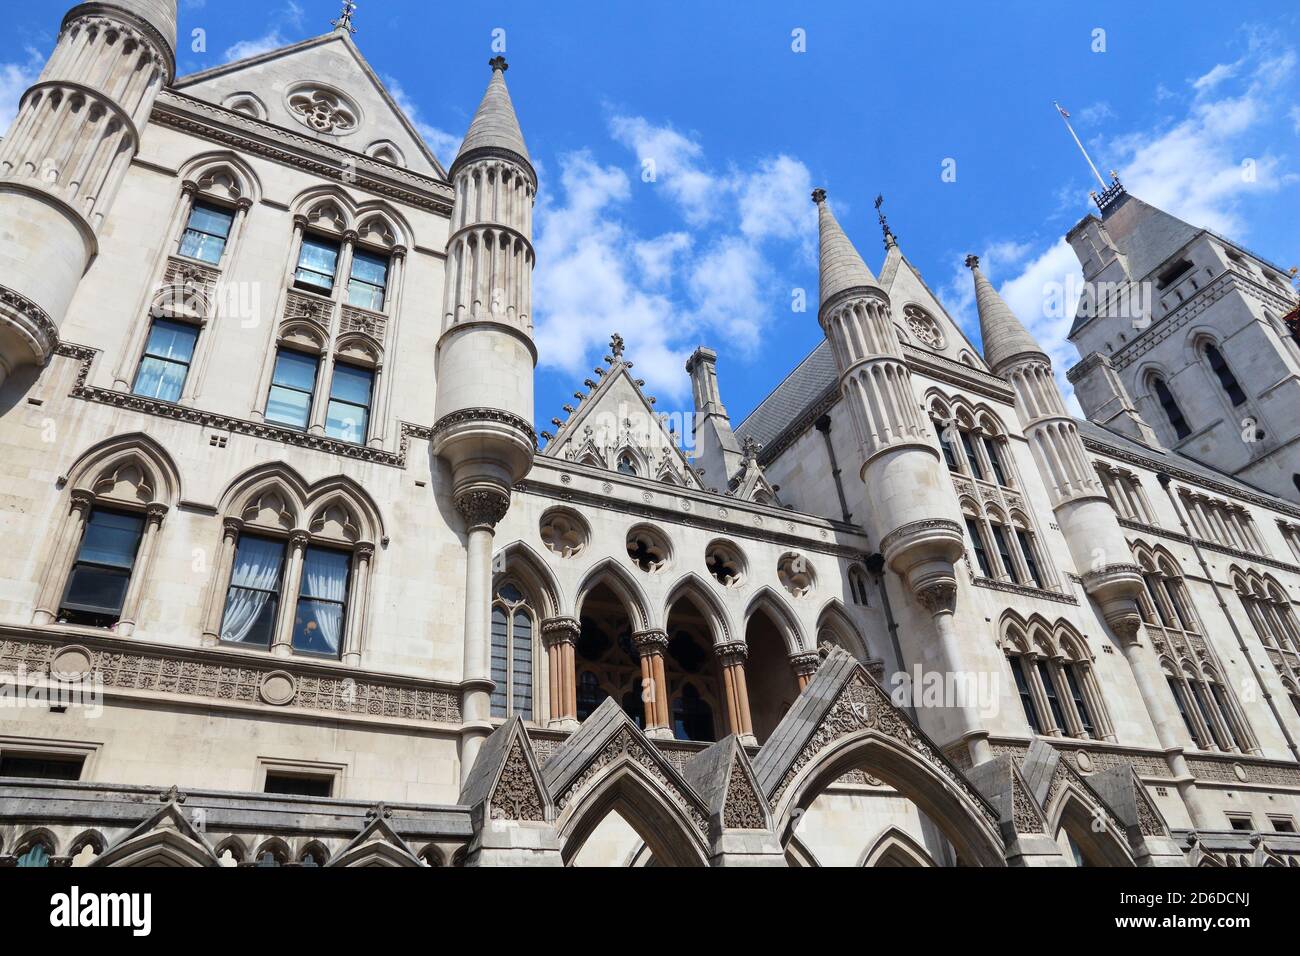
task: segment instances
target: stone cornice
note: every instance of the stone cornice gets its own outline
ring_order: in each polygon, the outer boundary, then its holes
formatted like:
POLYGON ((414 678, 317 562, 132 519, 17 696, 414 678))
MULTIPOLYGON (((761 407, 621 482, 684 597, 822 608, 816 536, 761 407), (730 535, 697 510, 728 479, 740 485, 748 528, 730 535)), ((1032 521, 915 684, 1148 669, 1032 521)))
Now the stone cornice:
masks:
POLYGON ((453 200, 451 187, 439 179, 382 163, 361 153, 352 152, 171 90, 164 90, 156 101, 150 118, 151 122, 219 143, 236 150, 261 156, 324 178, 382 195, 401 203, 450 217, 453 200))
POLYGON ((1028 597, 1048 600, 1067 604, 1078 605, 1078 600, 1075 596, 1057 591, 997 580, 981 576, 976 576, 971 580, 975 586, 1017 594, 1028 597))
POLYGON ((1300 575, 1300 566, 1273 558, 1244 551, 1199 538, 1194 538, 1184 533, 1170 530, 1125 518, 1118 517, 1119 524, 1123 527, 1144 534, 1157 536, 1214 551, 1246 562, 1262 564, 1300 575))

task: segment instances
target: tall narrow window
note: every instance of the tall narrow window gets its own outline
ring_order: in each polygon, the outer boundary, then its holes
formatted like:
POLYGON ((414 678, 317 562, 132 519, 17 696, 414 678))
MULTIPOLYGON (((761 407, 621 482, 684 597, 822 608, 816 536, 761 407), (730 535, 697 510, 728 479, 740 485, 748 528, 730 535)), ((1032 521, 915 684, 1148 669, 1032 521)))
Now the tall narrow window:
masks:
POLYGON ((1191 430, 1166 382, 1160 378, 1154 378, 1152 384, 1157 398, 1170 425, 1174 430, 1177 438, 1182 439, 1191 434, 1191 430))
POLYGON ((197 326, 172 320, 159 318, 153 321, 142 358, 138 368, 132 390, 135 394, 175 403, 180 399, 187 376, 199 331, 197 326))
POLYGON ((951 440, 950 425, 946 425, 938 419, 932 419, 932 424, 939 439, 945 462, 950 472, 956 473, 960 470, 955 449, 951 440))
POLYGON ((1076 663, 1067 663, 1063 668, 1072 701, 1083 730, 1090 736, 1095 736, 1095 728, 1082 691, 1081 683, 1077 670, 1080 665, 1076 663))
POLYGON ((995 544, 1005 572, 1012 580, 1018 580, 1019 574, 1012 557, 1011 552, 1004 528, 999 524, 995 523, 991 525, 991 530, 995 544))
POLYGON ((1195 706, 1203 722, 1209 730, 1217 746, 1222 750, 1230 749, 1223 737, 1220 729, 1216 721, 1212 719, 1212 709, 1203 684, 1198 680, 1191 680, 1191 684, 1195 706))
POLYGON ((1037 672, 1043 686, 1045 696, 1048 702, 1051 714, 1057 728, 1068 733, 1063 711, 1061 705, 1049 666, 1041 659, 1036 662, 1037 672))
POLYGON ((339 244, 335 241, 304 234, 294 282, 299 286, 328 295, 333 289, 339 253, 339 244))
POLYGON ((350 305, 377 311, 382 310, 384 306, 390 258, 360 249, 354 249, 351 271, 348 288, 348 301, 350 305))
POLYGON ((309 546, 305 553, 300 591, 297 604, 292 642, 293 648, 298 651, 337 658, 341 651, 351 557, 348 552, 309 546))
POLYGON ((272 642, 280 604, 285 548, 284 541, 249 534, 240 534, 222 621, 220 636, 223 641, 269 647, 272 642))
POLYGON ((282 348, 277 355, 265 416, 267 421, 284 425, 301 431, 306 429, 310 418, 319 361, 317 357, 282 348))
POLYGON ((693 684, 688 682, 684 684, 680 693, 672 701, 671 709, 674 728, 674 735, 678 740, 709 741, 715 738, 712 709, 693 684))
POLYGON ((1203 350, 1208 362, 1224 391, 1234 406, 1245 404, 1247 397, 1217 346, 1212 343, 1205 343, 1203 350))
POLYGON ((1167 680, 1181 717, 1190 736, 1197 747, 1204 748, 1205 745, 1190 715, 1187 702, 1180 683, 1174 676, 1167 676, 1167 680))
POLYGON ((71 570, 58 616, 60 621, 97 627, 110 627, 118 621, 126 595, 144 527, 144 516, 135 514, 96 508, 90 514, 76 558, 71 570))
MULTIPOLYGON (((502 718, 515 715, 531 721, 534 716, 533 639, 533 619, 522 592, 513 584, 507 583, 499 590, 492 608, 490 623, 491 677, 495 685, 490 697, 490 716, 502 718)), ((583 709, 584 688, 581 680, 578 688, 579 710, 583 709)))
POLYGON ((203 202, 194 202, 179 247, 180 255, 214 264, 220 261, 226 245, 233 220, 233 212, 218 206, 203 202))
POLYGON ((1222 687, 1217 683, 1210 683, 1209 686, 1211 695, 1222 719, 1223 724, 1231 738, 1232 742, 1238 750, 1245 751, 1244 747, 1234 724, 1232 713, 1222 687))
POLYGON ((1007 659, 1012 671, 1017 690, 1026 719, 1033 733, 1041 736, 1043 730, 1038 718, 1022 657, 1015 655, 1008 655, 1007 659))
POLYGON ((968 533, 971 539, 978 566, 983 576, 988 577, 993 577, 993 572, 979 527, 978 521, 974 518, 968 517, 965 522, 968 533))
POLYGON ((1009 486, 1001 455, 1002 451, 997 442, 982 436, 981 441, 986 453, 998 484, 1004 486, 1009 486))
POLYGON ((1017 528, 1015 532, 1024 560, 1027 572, 1031 583, 1035 586, 1040 588, 1044 587, 1043 579, 1039 565, 1036 558, 1032 539, 1026 530, 1017 528))
POLYGON ((374 375, 371 369, 336 362, 333 373, 325 429, 328 436, 355 443, 364 443, 366 438, 374 375))
POLYGON ((963 448, 973 476, 979 479, 983 480, 985 476, 982 465, 975 449, 971 434, 968 430, 959 430, 963 448))

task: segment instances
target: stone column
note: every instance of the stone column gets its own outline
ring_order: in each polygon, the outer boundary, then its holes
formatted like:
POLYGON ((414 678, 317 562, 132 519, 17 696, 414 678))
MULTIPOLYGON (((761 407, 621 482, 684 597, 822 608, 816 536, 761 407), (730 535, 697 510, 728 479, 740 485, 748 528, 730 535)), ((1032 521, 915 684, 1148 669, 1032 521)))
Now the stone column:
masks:
POLYGON ((633 633, 632 638, 640 657, 642 677, 641 691, 644 708, 645 731, 648 737, 669 739, 673 737, 669 704, 669 691, 666 680, 664 654, 668 644, 668 634, 660 629, 650 629, 633 633))
POLYGON ((376 383, 368 445, 376 448, 383 447, 388 429, 388 412, 391 400, 393 377, 391 364, 386 357, 396 353, 399 324, 398 319, 402 297, 402 279, 407 248, 398 244, 390 252, 390 266, 383 311, 387 316, 387 340, 383 343, 385 360, 377 371, 378 379, 376 383))
POLYGON ((490 698, 494 685, 490 670, 490 617, 492 570, 492 554, 495 524, 505 515, 509 505, 509 491, 481 486, 457 495, 456 507, 465 520, 468 532, 466 572, 462 691, 461 784, 465 783, 484 740, 492 732, 490 698))
POLYGON ((915 596, 931 615, 939 640, 940 651, 951 675, 955 678, 951 683, 955 696, 950 709, 956 713, 960 736, 970 751, 973 766, 993 758, 993 754, 988 739, 988 730, 981 725, 977 709, 977 701, 969 699, 969 689, 958 663, 963 657, 953 620, 955 611, 956 591, 956 580, 942 576, 925 582, 915 590, 915 596))
POLYGON ((271 650, 275 656, 286 657, 292 655, 292 639, 305 554, 309 539, 308 533, 304 531, 295 531, 290 535, 288 561, 283 580, 283 587, 281 593, 281 605, 271 650))
POLYGON ((113 628, 114 633, 128 637, 133 631, 139 612, 142 591, 149 576, 153 557, 157 544, 158 532, 162 521, 168 509, 166 505, 159 503, 154 503, 147 506, 145 527, 133 566, 131 576, 118 622, 113 628))
POLYGON ((365 621, 368 603, 370 569, 375 551, 373 543, 361 542, 353 548, 353 563, 348 598, 348 619, 345 627, 343 652, 341 658, 344 664, 355 667, 361 665, 365 621))
POLYGON ((223 521, 223 537, 208 599, 205 609, 204 624, 201 642, 204 646, 216 646, 220 640, 220 630, 225 607, 225 599, 233 570, 233 566, 239 537, 243 526, 243 520, 236 517, 226 517, 223 521))
POLYGON ((722 669, 729 732, 738 735, 742 744, 752 745, 757 743, 753 730, 745 670, 745 661, 747 657, 747 645, 742 641, 732 641, 715 646, 722 669))
POLYGON ((53 623, 56 619, 69 571, 83 536, 85 525, 95 499, 91 492, 78 489, 70 493, 70 510, 65 520, 49 566, 46 570, 44 582, 34 615, 34 623, 40 625, 53 623))
POLYGON ((580 624, 576 618, 565 616, 544 619, 541 623, 541 631, 548 657, 549 717, 546 726, 571 731, 577 729, 576 706, 576 671, 575 644, 580 632, 580 624))
POLYGON ((797 680, 800 693, 805 689, 820 665, 821 657, 817 651, 792 654, 789 658, 791 666, 797 680))

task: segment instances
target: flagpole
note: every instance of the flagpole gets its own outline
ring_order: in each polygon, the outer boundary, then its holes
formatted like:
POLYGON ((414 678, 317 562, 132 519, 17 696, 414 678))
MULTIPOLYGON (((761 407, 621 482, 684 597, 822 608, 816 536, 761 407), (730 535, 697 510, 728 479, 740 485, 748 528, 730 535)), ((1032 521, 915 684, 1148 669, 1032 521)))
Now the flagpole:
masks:
POLYGON ((1107 189, 1107 185, 1072 126, 1069 120, 1069 115, 1067 111, 1054 101, 1054 105, 1060 114, 1067 128, 1077 145, 1102 188, 1107 189))

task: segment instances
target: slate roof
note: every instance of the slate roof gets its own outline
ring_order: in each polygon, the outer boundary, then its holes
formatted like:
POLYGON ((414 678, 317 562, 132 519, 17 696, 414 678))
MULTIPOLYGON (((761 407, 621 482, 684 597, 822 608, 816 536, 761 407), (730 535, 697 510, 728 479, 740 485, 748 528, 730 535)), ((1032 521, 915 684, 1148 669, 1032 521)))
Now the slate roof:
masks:
POLYGON ((838 372, 830 343, 824 338, 751 413, 735 429, 736 438, 742 443, 746 437, 752 437, 762 445, 769 444, 819 400, 828 390, 836 387, 838 372))

